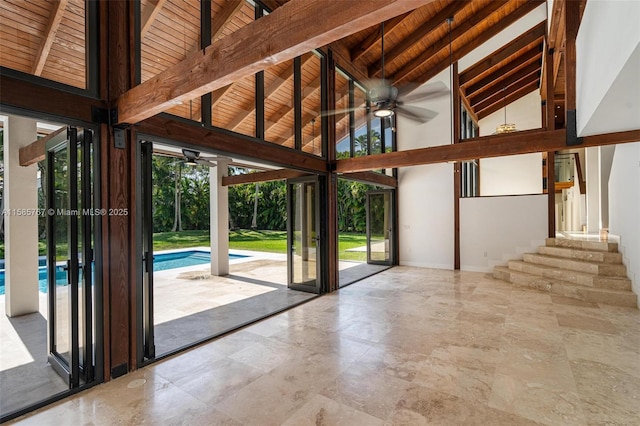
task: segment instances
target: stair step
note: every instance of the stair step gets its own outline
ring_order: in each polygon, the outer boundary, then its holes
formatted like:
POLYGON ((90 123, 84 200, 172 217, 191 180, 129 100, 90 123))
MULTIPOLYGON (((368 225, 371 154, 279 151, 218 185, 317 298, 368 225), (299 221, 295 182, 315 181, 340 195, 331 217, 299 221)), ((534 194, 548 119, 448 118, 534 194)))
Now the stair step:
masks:
POLYGON ((598 275, 582 272, 565 269, 560 269, 549 266, 514 260, 508 262, 509 269, 516 271, 544 277, 569 282, 578 285, 606 289, 610 289, 627 291, 631 291, 632 286, 631 281, 627 277, 607 276, 598 275))
POLYGON ((515 285, 535 289, 589 302, 599 303, 619 306, 632 307, 637 307, 637 297, 633 292, 609 289, 605 289, 583 286, 563 281, 534 275, 523 272, 515 271, 503 266, 499 266, 494 269, 494 278, 501 279, 510 282, 515 285))
POLYGON ((540 264, 557 268, 606 276, 617 276, 626 277, 626 268, 624 264, 593 263, 577 260, 556 257, 533 253, 527 253, 523 255, 523 261, 530 263, 540 264))
POLYGON ((567 247, 549 246, 542 246, 538 248, 538 253, 545 255, 559 257, 584 261, 605 263, 618 264, 622 264, 622 254, 617 252, 610 252, 586 250, 581 250, 567 247))
POLYGON ((605 241, 591 241, 571 239, 561 238, 546 238, 546 246, 550 246, 572 248, 582 250, 610 252, 618 252, 618 244, 605 241))

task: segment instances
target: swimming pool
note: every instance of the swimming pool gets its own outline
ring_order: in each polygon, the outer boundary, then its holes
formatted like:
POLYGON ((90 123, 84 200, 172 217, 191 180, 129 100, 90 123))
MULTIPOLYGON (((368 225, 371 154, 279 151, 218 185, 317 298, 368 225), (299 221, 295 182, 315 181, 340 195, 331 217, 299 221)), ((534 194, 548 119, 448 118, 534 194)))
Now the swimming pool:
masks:
MULTIPOLYGON (((194 250, 186 251, 154 254, 154 272, 209 263, 211 261, 210 252, 194 250)), ((42 293, 47 293, 48 286, 47 281, 47 274, 46 261, 42 258, 39 263, 40 264, 38 276, 39 282, 39 291, 42 293)), ((63 270, 63 266, 56 266, 56 279, 57 285, 65 285, 67 282, 66 272, 63 270)), ((5 295, 5 273, 4 269, 0 269, 0 295, 5 295)), ((245 255, 229 254, 229 260, 250 257, 245 255)))
MULTIPOLYGON (((206 251, 188 250, 190 251, 185 251, 168 253, 154 254, 154 259, 153 263, 154 267, 154 272, 183 267, 210 263, 211 259, 210 252, 206 251)), ((249 257, 249 256, 234 254, 229 254, 229 259, 231 260, 249 257)))

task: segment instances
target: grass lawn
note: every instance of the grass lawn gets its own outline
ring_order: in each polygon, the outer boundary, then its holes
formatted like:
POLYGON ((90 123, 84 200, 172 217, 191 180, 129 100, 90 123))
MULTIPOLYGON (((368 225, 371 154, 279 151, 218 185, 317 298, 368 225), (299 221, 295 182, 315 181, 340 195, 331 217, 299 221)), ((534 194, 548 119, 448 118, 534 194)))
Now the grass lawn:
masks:
MULTIPOLYGON (((287 239, 285 231, 247 230, 235 230, 229 232, 229 245, 231 249, 259 251, 278 253, 286 253, 287 239)), ((154 250, 165 250, 210 245, 209 230, 199 230, 195 231, 154 233, 154 250)), ((346 252, 349 249, 366 245, 366 235, 353 233, 339 233, 339 259, 346 260, 366 261, 366 252, 346 252)), ((39 242, 39 255, 46 255, 46 247, 44 242, 39 242)), ((59 247, 59 254, 62 258, 66 253, 66 244, 65 247, 59 247)), ((0 253, 4 254, 4 244, 0 244, 0 253)))
MULTIPOLYGON (((286 231, 250 230, 234 230, 229 232, 229 249, 260 251, 278 253, 286 253, 287 241, 286 231)), ((154 250, 162 250, 200 246, 209 246, 209 231, 184 231, 182 232, 167 232, 154 234, 154 250)), ((346 260, 366 261, 366 252, 346 252, 347 249, 363 246, 367 243, 365 234, 341 233, 339 237, 339 259, 346 260)))

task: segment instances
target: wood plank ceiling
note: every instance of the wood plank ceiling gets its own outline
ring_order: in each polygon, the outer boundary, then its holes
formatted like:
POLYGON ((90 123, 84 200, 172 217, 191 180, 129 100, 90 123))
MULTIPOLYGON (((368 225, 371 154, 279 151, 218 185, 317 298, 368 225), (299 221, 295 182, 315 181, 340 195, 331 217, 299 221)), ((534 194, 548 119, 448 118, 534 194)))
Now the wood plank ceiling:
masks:
MULTIPOLYGON (((385 77, 400 88, 413 88, 427 81, 544 2, 539 0, 438 0, 385 22, 385 77)), ((45 1, 27 0, 0 0, 0 65, 55 80, 78 87, 86 86, 84 21, 84 0, 45 1)), ((460 74, 461 91, 474 116, 482 118, 540 87, 543 41, 546 25, 544 21, 460 74)), ((145 81, 181 61, 200 47, 200 0, 141 0, 141 79, 145 81)), ((265 129, 268 141, 293 147, 293 63, 289 60, 265 70, 265 129)), ((255 94, 253 77, 236 82, 214 92, 212 96, 213 125, 250 135, 255 134, 255 94)), ((304 151, 319 153, 320 120, 315 120, 320 112, 320 59, 310 53, 302 57, 303 147, 304 151)), ((351 58, 351 67, 362 70, 361 74, 373 79, 381 76, 380 24, 339 41, 351 58)), ((212 41, 227 37, 254 20, 254 5, 244 0, 211 0, 212 41)), ((200 121, 200 98, 174 107, 167 112, 200 121)), ((560 58, 554 66, 556 94, 563 93, 562 64, 560 58)), ((348 113, 337 118, 338 138, 348 131, 348 113)), ((551 42, 561 48, 562 28, 551 28, 551 42)), ((287 0, 265 0, 264 4, 272 9, 284 4, 287 0)), ((336 91, 345 94, 345 81, 337 80, 336 91)), ((562 14, 562 1, 557 1, 553 13, 562 14)), ((335 95, 338 105, 345 100, 335 95)), ((246 40, 258 44, 261 40, 246 40)))

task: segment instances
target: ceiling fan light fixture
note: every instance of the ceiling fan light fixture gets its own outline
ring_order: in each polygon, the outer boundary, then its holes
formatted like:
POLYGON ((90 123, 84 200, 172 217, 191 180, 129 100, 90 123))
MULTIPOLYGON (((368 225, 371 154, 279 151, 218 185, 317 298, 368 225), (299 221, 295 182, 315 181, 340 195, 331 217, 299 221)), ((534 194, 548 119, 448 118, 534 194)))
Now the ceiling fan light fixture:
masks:
POLYGON ((395 113, 390 108, 386 107, 381 107, 377 109, 373 112, 373 116, 380 118, 384 118, 392 116, 395 113))
POLYGON ((199 152, 187 149, 183 149, 182 152, 186 160, 184 164, 191 166, 195 166, 198 165, 197 160, 200 154, 199 152))

